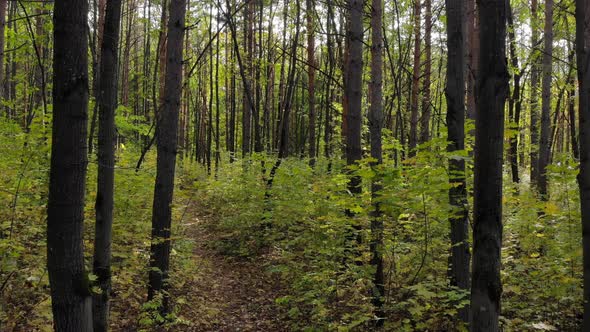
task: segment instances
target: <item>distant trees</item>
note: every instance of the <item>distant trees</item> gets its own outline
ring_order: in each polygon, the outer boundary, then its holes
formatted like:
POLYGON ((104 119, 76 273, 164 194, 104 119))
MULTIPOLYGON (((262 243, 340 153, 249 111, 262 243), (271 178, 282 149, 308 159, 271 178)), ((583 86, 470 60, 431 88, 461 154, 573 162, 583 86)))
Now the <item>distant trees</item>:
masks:
POLYGON ((88 2, 84 0, 56 0, 54 10, 53 85, 53 125, 47 213, 47 266, 50 284, 54 325, 54 330, 62 332, 85 332, 92 331, 92 308, 90 287, 84 264, 83 232, 87 155, 88 87, 87 32, 87 16, 88 2))

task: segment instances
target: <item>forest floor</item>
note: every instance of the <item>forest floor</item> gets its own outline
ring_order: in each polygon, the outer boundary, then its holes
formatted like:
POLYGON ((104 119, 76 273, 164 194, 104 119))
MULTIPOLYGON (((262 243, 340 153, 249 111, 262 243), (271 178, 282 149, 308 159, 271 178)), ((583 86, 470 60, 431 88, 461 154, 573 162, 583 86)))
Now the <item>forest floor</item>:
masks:
POLYGON ((178 329, 185 331, 284 331, 284 316, 274 299, 280 296, 283 290, 280 281, 265 270, 265 263, 268 259, 267 255, 258 256, 255 260, 251 260, 225 255, 214 249, 214 245, 219 239, 220 234, 216 234, 211 224, 216 222, 216 216, 203 213, 207 209, 201 209, 194 203, 189 205, 182 225, 184 229, 183 236, 194 241, 192 262, 198 272, 197 277, 192 279, 181 287, 176 295, 185 297, 186 304, 181 305, 179 315, 191 322, 190 326, 178 329))

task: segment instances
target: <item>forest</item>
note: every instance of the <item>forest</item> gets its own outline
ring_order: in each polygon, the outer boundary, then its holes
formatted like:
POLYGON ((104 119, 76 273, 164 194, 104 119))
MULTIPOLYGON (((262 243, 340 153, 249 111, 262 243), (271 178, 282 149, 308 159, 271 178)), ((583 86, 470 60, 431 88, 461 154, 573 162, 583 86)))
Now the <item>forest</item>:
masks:
POLYGON ((69 332, 134 331, 590 331, 590 0, 106 0, 0 0, 0 331, 46 331, 69 332))

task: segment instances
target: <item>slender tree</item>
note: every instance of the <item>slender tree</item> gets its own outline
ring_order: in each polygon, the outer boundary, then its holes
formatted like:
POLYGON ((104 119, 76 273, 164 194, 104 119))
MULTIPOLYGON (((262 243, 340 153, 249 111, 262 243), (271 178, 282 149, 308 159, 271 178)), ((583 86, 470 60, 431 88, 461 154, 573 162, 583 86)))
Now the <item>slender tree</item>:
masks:
MULTIPOLYGON (((371 11, 371 70, 370 93, 369 125, 370 133, 371 156, 374 160, 371 166, 376 167, 382 163, 382 142, 381 137, 383 118, 382 103, 383 95, 382 89, 383 71, 383 52, 382 19, 383 13, 382 4, 382 0, 372 0, 371 11)), ((383 226, 382 213, 379 198, 382 187, 379 176, 373 180, 371 187, 373 206, 371 225, 371 231, 372 237, 370 246, 372 254, 371 263, 375 269, 373 281, 373 304, 376 308, 377 324, 380 327, 383 323, 383 313, 382 309, 385 290, 384 272, 383 263, 383 226)))
POLYGON ((53 83, 53 122, 47 228, 47 264, 51 293, 55 332, 83 332, 92 331, 91 294, 84 263, 83 228, 87 157, 88 88, 87 21, 88 2, 84 0, 56 0, 54 8, 54 30, 53 83))
POLYGON ((414 2, 413 12, 414 18, 414 48, 411 91, 410 100, 410 116, 409 151, 410 156, 414 156, 418 140, 419 107, 419 90, 421 58, 421 0, 413 0, 414 2))
POLYGON ((513 91, 509 99, 509 116, 510 126, 513 130, 510 135, 509 140, 510 145, 508 155, 511 168, 512 177, 512 181, 516 183, 520 182, 518 163, 518 134, 522 101, 521 100, 521 89, 520 85, 521 75, 521 70, 519 66, 518 57, 516 50, 516 39, 512 8, 509 1, 507 1, 507 16, 509 41, 510 59, 511 66, 513 73, 513 80, 514 84, 513 91))
POLYGON ((542 66, 542 99, 541 122, 541 130, 539 146, 538 163, 538 181, 537 179, 538 190, 542 200, 548 200, 548 181, 546 173, 550 158, 550 141, 551 121, 550 117, 551 107, 551 83, 553 75, 552 69, 553 45, 553 0, 546 0, 545 7, 544 47, 542 66))
POLYGON ((430 140, 431 133, 430 132, 430 124, 432 111, 431 106, 432 102, 431 97, 431 87, 432 55, 431 39, 432 31, 432 7, 431 0, 425 0, 425 34, 424 47, 425 57, 423 75, 423 84, 422 109, 420 139, 420 143, 424 143, 430 140))
MULTIPOLYGON (((448 140, 447 150, 451 153, 464 150, 465 92, 464 48, 465 24, 465 9, 461 0, 446 0, 447 24, 447 68, 446 85, 448 140)), ((470 278, 469 272, 470 260, 468 224, 467 196, 465 174, 465 160, 457 156, 449 158, 449 180, 451 184, 449 191, 449 199, 452 209, 450 220, 451 255, 449 261, 449 274, 450 284, 463 290, 468 290, 470 278)), ((468 322, 469 315, 468 306, 459 310, 458 318, 464 322, 468 322)))
POLYGON ((538 178, 538 163, 539 129, 539 116, 540 110, 538 109, 539 105, 539 66, 538 62, 540 54, 539 43, 538 20, 538 0, 531 0, 531 43, 532 47, 531 66, 531 84, 530 107, 530 137, 531 141, 530 146, 530 181, 532 186, 536 186, 538 178))
POLYGON ((502 235, 502 174, 504 127, 504 108, 508 87, 507 59, 505 54, 506 24, 506 0, 478 0, 480 31, 480 52, 476 96, 476 129, 474 179, 474 196, 473 263, 471 297, 471 330, 475 332, 484 331, 499 331, 498 319, 500 312, 501 285, 500 274, 500 255, 502 235))
POLYGON ((308 96, 309 118, 309 156, 310 160, 309 162, 312 167, 315 165, 316 151, 315 137, 316 133, 316 121, 315 98, 315 38, 314 29, 315 31, 314 22, 315 8, 313 0, 306 0, 307 33, 307 51, 308 73, 308 96))
POLYGON ((160 310, 163 315, 169 311, 168 295, 166 291, 170 257, 171 243, 170 237, 171 231, 172 204, 177 148, 177 138, 182 78, 183 46, 183 39, 185 28, 185 20, 186 4, 185 0, 170 0, 167 38, 166 63, 163 103, 158 117, 157 134, 157 166, 152 215, 152 245, 151 243, 148 300, 152 300, 157 295, 162 295, 162 300, 160 310))
POLYGON ((578 177, 580 196, 583 250, 583 320, 582 331, 586 331, 590 330, 590 3, 586 0, 576 0, 575 19, 576 17, 576 47, 577 71, 579 86, 579 129, 580 151, 580 171, 578 177))
POLYGON ((108 0, 106 6, 105 22, 101 50, 100 77, 98 106, 99 112, 98 143, 98 161, 97 194, 95 206, 96 214, 93 271, 97 278, 97 284, 102 293, 94 296, 93 303, 93 319, 94 331, 107 331, 108 327, 109 305, 109 298, 111 286, 111 253, 114 193, 115 137, 115 111, 117 107, 117 89, 118 49, 121 9, 121 0, 108 0))

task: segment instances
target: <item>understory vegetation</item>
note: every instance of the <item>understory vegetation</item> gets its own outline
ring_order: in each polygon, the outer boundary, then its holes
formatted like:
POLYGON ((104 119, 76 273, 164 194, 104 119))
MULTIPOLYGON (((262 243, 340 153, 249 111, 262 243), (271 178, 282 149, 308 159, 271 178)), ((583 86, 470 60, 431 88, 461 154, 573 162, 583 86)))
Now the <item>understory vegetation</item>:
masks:
MULTIPOLYGON (((283 161, 277 170, 272 187, 267 185, 273 157, 259 154, 222 165, 214 176, 207 176, 207 169, 187 159, 181 160, 174 203, 171 290, 174 310, 167 319, 158 316, 145 301, 145 282, 149 256, 151 207, 156 154, 149 153, 141 170, 134 170, 140 151, 134 143, 119 143, 117 153, 113 239, 113 289, 111 325, 116 330, 145 329, 165 321, 170 331, 214 321, 218 312, 208 300, 186 290, 187 284, 202 278, 203 262, 193 258, 194 239, 185 230, 197 209, 210 233, 217 235, 205 244, 219 254, 262 264, 267 275, 281 279, 282 291, 273 299, 288 327, 294 330, 363 330, 375 318, 370 300, 372 270, 368 245, 371 199, 367 189, 359 198, 346 190, 350 175, 359 175, 365 184, 378 175, 383 185, 382 201, 385 241, 384 255, 386 268, 385 329, 393 331, 442 331, 461 329, 455 320, 457 309, 469 303, 469 293, 447 286, 449 213, 447 158, 454 157, 471 161, 468 152, 452 157, 444 148, 444 137, 424 145, 416 156, 399 163, 393 158, 398 145, 393 138, 386 142, 385 161, 375 170, 366 158, 349 172, 341 160, 320 160, 312 170, 306 159, 291 158, 283 161), (186 309, 199 307, 199 317, 186 317, 186 309), (352 210, 354 223, 350 222, 347 212, 352 210)), ((542 203, 529 192, 527 180, 517 186, 505 180, 504 215, 504 237, 502 253, 503 313, 500 320, 505 331, 574 331, 579 326, 582 308, 579 198, 576 183, 577 165, 567 155, 558 155, 550 169, 551 199, 542 203)), ((1 317, 6 330, 51 330, 51 310, 45 261, 45 208, 47 192, 48 152, 46 139, 23 132, 18 125, 3 120, 0 141, 1 170, 0 215, 4 237, 0 239, 1 317)), ((91 233, 94 210, 92 204, 86 206, 86 247, 92 248, 91 233)), ((90 160, 88 177, 87 201, 93 202, 96 161, 90 160)), ((85 257, 90 267, 92 257, 85 257)))

